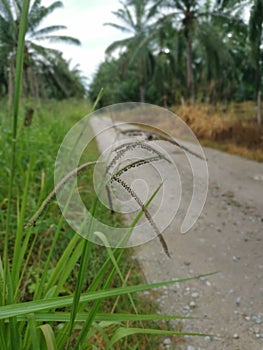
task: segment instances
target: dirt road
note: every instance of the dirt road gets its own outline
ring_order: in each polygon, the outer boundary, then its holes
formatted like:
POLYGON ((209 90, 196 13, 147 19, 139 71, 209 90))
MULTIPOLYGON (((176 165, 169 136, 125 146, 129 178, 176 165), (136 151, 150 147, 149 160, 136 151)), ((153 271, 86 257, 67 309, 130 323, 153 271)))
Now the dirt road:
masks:
MULTIPOLYGON (((214 334, 214 337, 194 338, 186 338, 186 342, 176 347, 171 338, 164 339, 163 349, 210 350, 263 350, 263 165, 252 161, 206 148, 204 150, 208 160, 209 174, 209 188, 205 207, 199 219, 189 232, 181 235, 178 231, 178 223, 171 223, 163 234, 169 247, 171 258, 167 257, 161 247, 158 239, 154 239, 148 243, 136 248, 135 252, 144 272, 147 281, 152 282, 199 275, 214 271, 218 271, 217 275, 190 281, 185 283, 163 288, 158 299, 161 313, 174 314, 197 317, 200 319, 183 321, 183 330, 188 331, 214 334)), ((186 169, 183 178, 184 183, 182 197, 191 195, 191 178, 186 169)), ((167 150, 175 160, 179 168, 184 169, 184 164, 180 162, 180 155, 169 146, 167 150)), ((102 119, 93 121, 92 125, 96 134, 108 121, 102 119)), ((101 150, 113 142, 110 133, 108 138, 98 139, 98 143, 101 150)), ((168 196, 165 201, 168 213, 171 204, 168 196)), ((155 175, 149 175, 148 179, 151 181, 155 175)), ((165 209, 162 213, 165 221, 165 209)))

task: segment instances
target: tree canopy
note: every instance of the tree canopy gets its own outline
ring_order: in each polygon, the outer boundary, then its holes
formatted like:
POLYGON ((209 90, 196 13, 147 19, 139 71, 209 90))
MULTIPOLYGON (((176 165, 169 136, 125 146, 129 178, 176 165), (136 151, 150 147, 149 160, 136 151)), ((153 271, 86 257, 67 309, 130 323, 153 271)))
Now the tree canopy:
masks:
MULTIPOLYGON (((55 1, 48 6, 43 6, 40 0, 34 0, 31 4, 28 15, 24 55, 23 93, 27 96, 40 97, 38 96, 61 98, 76 96, 84 96, 85 92, 83 78, 76 67, 71 68, 69 64, 58 50, 47 48, 44 43, 51 42, 62 42, 75 45, 80 45, 79 40, 72 37, 58 34, 58 32, 67 27, 60 25, 54 25, 43 27, 44 20, 56 10, 63 7, 62 1, 55 1)), ((15 71, 15 61, 18 38, 18 32, 20 21, 23 0, 0 0, 0 95, 9 94, 9 98, 12 99, 15 71)))
MULTIPOLYGON (((257 99, 262 89, 263 52, 262 54, 263 40, 262 28, 263 8, 263 0, 246 1, 242 0, 205 0, 201 1, 193 0, 126 0, 120 2, 120 9, 112 13, 116 16, 116 22, 106 24, 127 33, 127 38, 122 40, 113 42, 106 50, 107 57, 105 62, 101 64, 90 86, 90 94, 93 98, 101 87, 105 87, 104 100, 108 103, 114 103, 129 100, 130 96, 135 96, 135 101, 143 101, 167 105, 182 101, 192 103, 196 100, 213 103, 257 99), (133 93, 125 89, 124 85, 134 89, 133 93), (107 80, 112 85, 109 90, 106 85, 107 80), (115 70, 107 69, 112 65, 115 70), (111 56, 114 51, 116 56, 111 56)), ((259 101, 258 109, 261 105, 259 101)))

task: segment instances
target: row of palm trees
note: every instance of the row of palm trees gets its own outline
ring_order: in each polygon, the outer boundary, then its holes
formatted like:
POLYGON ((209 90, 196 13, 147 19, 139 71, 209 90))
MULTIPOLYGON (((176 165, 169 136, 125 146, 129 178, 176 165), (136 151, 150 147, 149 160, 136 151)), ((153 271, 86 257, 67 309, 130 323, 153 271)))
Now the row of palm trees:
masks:
MULTIPOLYGON (((24 55, 23 93, 27 96, 40 97, 49 97, 62 98, 74 96, 84 96, 85 90, 81 73, 78 67, 70 68, 70 61, 66 61, 58 50, 51 49, 41 45, 42 42, 63 42, 75 45, 80 45, 79 40, 70 36, 58 35, 55 33, 67 27, 59 25, 54 25, 43 27, 42 22, 54 11, 64 6, 61 1, 55 1, 48 6, 43 6, 40 0, 34 0, 31 4, 28 16, 24 55)), ((12 101, 14 85, 16 50, 17 50, 18 34, 23 0, 0 0, 0 96, 8 93, 9 97, 9 105, 12 101)))
MULTIPOLYGON (((263 47, 263 37, 262 33, 263 17, 263 0, 138 0, 120 1, 122 7, 114 13, 117 19, 116 23, 105 23, 127 34, 127 38, 114 42, 107 48, 108 60, 111 55, 118 50, 119 56, 118 63, 120 67, 127 66, 133 67, 139 88, 141 101, 145 101, 146 88, 149 84, 149 80, 154 79, 153 83, 159 82, 164 97, 168 94, 168 90, 174 89, 180 92, 180 96, 192 103, 198 97, 204 98, 209 101, 229 99, 235 95, 237 99, 257 97, 259 107, 261 103, 263 47)), ((261 109, 258 107, 258 122, 262 121, 261 109)))
MULTIPOLYGON (((153 102, 160 95, 164 105, 174 102, 174 96, 192 103, 198 98, 210 102, 234 99, 239 100, 253 98, 258 100, 258 123, 262 121, 261 102, 263 59, 263 0, 122 0, 120 9, 114 12, 118 22, 105 24, 127 33, 127 38, 112 43, 107 49, 108 58, 102 65, 101 71, 95 77, 91 86, 107 88, 107 81, 113 83, 112 75, 116 75, 116 89, 124 101, 133 94, 124 95, 122 89, 129 91, 138 85, 140 100, 144 101, 151 93, 153 102), (110 60, 111 56, 118 49, 119 58, 110 60), (247 12, 249 19, 244 20, 247 12), (116 69, 116 74, 112 72, 112 68, 116 69)), ((76 38, 55 34, 66 27, 59 25, 41 27, 43 20, 55 10, 63 6, 62 1, 54 1, 50 6, 43 6, 40 0, 35 0, 31 3, 28 19, 24 60, 23 92, 27 96, 65 98, 75 96, 82 97, 86 94, 82 76, 78 67, 71 68, 70 61, 66 61, 59 51, 42 46, 40 42, 64 42, 75 45, 81 44, 76 38)), ((0 0, 0 97, 8 92, 10 105, 12 101, 15 70, 15 61, 22 0, 0 0)), ((112 95, 113 89, 108 90, 112 95)))

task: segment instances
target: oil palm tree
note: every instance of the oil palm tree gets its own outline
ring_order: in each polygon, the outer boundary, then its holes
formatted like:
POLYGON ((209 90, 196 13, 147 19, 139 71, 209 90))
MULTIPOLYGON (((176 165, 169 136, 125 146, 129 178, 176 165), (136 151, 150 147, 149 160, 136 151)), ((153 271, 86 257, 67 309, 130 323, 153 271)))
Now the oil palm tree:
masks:
POLYGON ((156 43, 155 58, 155 67, 153 84, 158 87, 161 98, 162 99, 158 102, 163 104, 165 108, 175 102, 175 97, 179 98, 183 96, 182 85, 181 83, 185 75, 183 74, 185 62, 184 62, 180 48, 182 43, 181 37, 176 35, 171 22, 169 22, 164 25, 155 25, 155 39, 156 43))
POLYGON ((40 89, 44 98, 54 98, 59 99, 75 97, 78 98, 83 98, 86 92, 85 87, 85 77, 83 77, 78 65, 71 68, 71 60, 65 60, 60 53, 54 57, 50 57, 48 62, 42 61, 38 63, 38 78, 40 89))
POLYGON ((127 64, 131 63, 136 65, 137 78, 140 89, 140 98, 141 102, 145 102, 145 87, 147 80, 151 78, 153 73, 154 59, 151 46, 152 34, 152 22, 157 8, 157 4, 151 7, 148 6, 149 2, 148 0, 129 0, 125 1, 120 1, 123 7, 112 13, 118 18, 120 23, 104 23, 130 35, 130 36, 122 40, 113 42, 106 50, 107 55, 118 49, 124 49, 128 58, 127 64))
POLYGON ((262 53, 263 31, 263 0, 254 0, 251 9, 249 23, 249 37, 251 45, 252 57, 253 61, 253 65, 255 69, 255 88, 257 99, 257 106, 258 104, 257 113, 257 117, 258 125, 262 123, 261 95, 261 86, 262 80, 261 76, 262 66, 262 53))
MULTIPOLYGON (((186 75, 187 94, 190 103, 193 103, 195 98, 195 89, 194 68, 200 66, 200 58, 204 61, 208 68, 207 72, 208 76, 212 74, 219 76, 220 72, 221 64, 227 60, 231 61, 230 56, 228 52, 226 43, 220 33, 225 32, 222 29, 226 24, 231 22, 233 28, 240 19, 237 15, 235 21, 230 14, 230 9, 226 8, 225 1, 212 2, 208 0, 201 2, 197 0, 162 0, 161 5, 165 10, 165 15, 158 21, 164 25, 171 22, 174 27, 174 35, 183 37, 185 45, 186 75), (221 29, 217 28, 221 21, 221 29), (196 56, 198 59, 194 60, 196 56)), ((238 15, 238 8, 236 5, 232 12, 238 15)), ((238 1, 230 0, 232 5, 238 1)))
POLYGON ((166 25, 172 22, 175 28, 175 33, 181 35, 181 32, 185 40, 186 56, 187 78, 187 85, 188 97, 192 103, 194 99, 194 85, 193 62, 193 36, 194 30, 198 21, 198 12, 199 8, 197 0, 165 0, 161 2, 161 6, 165 8, 168 13, 161 19, 160 23, 166 25))
MULTIPOLYGON (((55 34, 62 29, 66 29, 66 27, 61 25, 54 25, 40 28, 45 18, 51 14, 55 10, 63 7, 62 1, 56 1, 48 6, 41 5, 41 0, 34 0, 29 11, 26 36, 24 58, 24 79, 23 81, 24 91, 27 95, 30 94, 37 95, 37 63, 39 60, 46 61, 58 54, 57 50, 50 49, 39 44, 39 42, 63 42, 71 44, 79 45, 80 43, 78 39, 69 36, 59 35, 55 34)), ((12 96, 15 68, 15 60, 18 37, 18 29, 19 27, 23 0, 0 0, 0 47, 2 52, 6 55, 8 62, 7 66, 8 74, 8 82, 9 98, 13 97, 12 96)))

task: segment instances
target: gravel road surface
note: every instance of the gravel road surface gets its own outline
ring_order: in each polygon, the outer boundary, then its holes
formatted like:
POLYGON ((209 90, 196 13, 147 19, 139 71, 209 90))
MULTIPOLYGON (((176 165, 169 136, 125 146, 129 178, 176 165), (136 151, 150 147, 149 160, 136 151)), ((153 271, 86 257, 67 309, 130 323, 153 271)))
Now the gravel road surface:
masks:
MULTIPOLYGON (((158 300, 161 313, 198 317, 198 319, 183 321, 183 331, 199 332, 213 334, 215 337, 187 337, 182 345, 173 345, 173 339, 166 338, 161 346, 164 349, 207 350, 263 350, 263 164, 251 161, 208 148, 204 148, 209 170, 209 187, 205 205, 199 219, 185 235, 179 232, 178 220, 174 220, 163 233, 172 258, 167 258, 157 238, 136 248, 135 254, 140 263, 147 281, 152 282, 188 277, 218 271, 216 275, 162 288, 158 300)), ((165 148, 176 163, 182 175, 182 199, 179 212, 190 201, 192 188, 192 176, 180 153, 170 145, 165 148)), ((168 193, 157 220, 165 223, 173 205, 172 195, 168 193)), ((100 150, 103 151, 115 141, 116 137, 111 129, 109 133, 97 138, 100 150)), ((108 118, 94 118, 91 123, 95 134, 111 123, 108 118)), ((163 162, 161 168, 167 175, 165 181, 174 181, 169 175, 169 163, 163 162)), ((148 181, 153 183, 155 174, 147 174, 148 181)))

